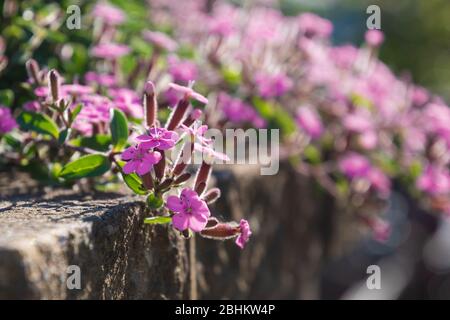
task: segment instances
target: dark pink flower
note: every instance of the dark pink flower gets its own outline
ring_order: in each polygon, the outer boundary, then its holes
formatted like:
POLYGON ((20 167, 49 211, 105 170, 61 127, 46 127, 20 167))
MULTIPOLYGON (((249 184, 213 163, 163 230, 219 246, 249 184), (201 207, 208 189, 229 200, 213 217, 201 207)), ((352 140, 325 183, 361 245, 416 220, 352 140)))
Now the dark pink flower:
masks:
POLYGON ((113 43, 101 43, 92 48, 91 51, 92 56, 99 58, 110 60, 114 60, 127 54, 131 51, 129 47, 125 45, 113 43))
POLYGON ((17 125, 16 121, 12 115, 11 110, 8 108, 0 105, 0 134, 4 134, 9 132, 15 128, 17 127, 17 125))
POLYGON ((111 88, 108 92, 112 99, 113 104, 127 115, 134 118, 139 119, 143 118, 144 114, 144 111, 142 106, 140 97, 136 93, 136 92, 127 88, 111 88))
POLYGON ((365 157, 357 153, 351 152, 341 158, 338 163, 339 168, 347 177, 351 179, 359 177, 364 177, 368 174, 371 167, 369 160, 365 157))
POLYGON ((252 233, 250 229, 250 226, 247 220, 242 219, 239 225, 240 233, 235 242, 237 246, 238 246, 242 249, 243 249, 245 245, 249 240, 250 237, 252 233))
POLYGON ((67 84, 61 86, 61 90, 65 93, 69 95, 83 95, 93 93, 94 91, 92 87, 82 85, 78 84, 67 84))
POLYGON ((184 188, 179 197, 175 196, 168 196, 166 203, 166 207, 170 210, 176 213, 172 219, 172 223, 175 228, 181 231, 189 229, 195 232, 199 232, 204 229, 210 216, 210 212, 206 202, 201 199, 196 192, 188 188, 184 188))
POLYGON ((139 145, 127 148, 122 154, 122 160, 129 161, 124 165, 123 170, 125 174, 129 174, 135 172, 140 175, 143 175, 151 171, 152 167, 161 160, 162 157, 160 153, 156 151, 149 151, 149 148, 139 145))
POLYGON ((108 87, 112 86, 116 84, 116 79, 114 75, 97 73, 91 71, 86 73, 85 77, 85 81, 90 84, 94 85, 95 84, 108 87))
POLYGON ((297 111, 297 115, 296 120, 298 125, 303 131, 314 139, 318 138, 322 135, 323 131, 323 127, 321 119, 319 114, 309 106, 302 106, 297 111))
POLYGON ((178 134, 174 131, 169 130, 162 128, 153 127, 148 130, 148 134, 141 135, 137 137, 137 139, 142 147, 149 148, 157 148, 161 150, 166 150, 172 148, 176 143, 178 139, 178 134))

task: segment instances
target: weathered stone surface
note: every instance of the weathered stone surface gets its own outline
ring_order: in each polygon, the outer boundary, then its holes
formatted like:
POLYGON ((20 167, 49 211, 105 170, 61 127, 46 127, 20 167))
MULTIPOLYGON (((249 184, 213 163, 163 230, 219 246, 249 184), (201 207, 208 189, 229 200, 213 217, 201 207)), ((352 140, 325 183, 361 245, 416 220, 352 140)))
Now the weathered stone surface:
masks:
POLYGON ((297 299, 314 299, 319 297, 320 278, 323 265, 329 257, 340 254, 351 247, 360 234, 354 219, 338 206, 332 198, 323 192, 319 192, 314 182, 296 173, 287 162, 281 162, 279 174, 272 176, 261 176, 258 166, 235 166, 213 171, 216 179, 222 190, 222 197, 212 209, 212 213, 226 220, 234 220, 238 221, 242 218, 249 219, 254 232, 245 250, 241 250, 232 242, 217 242, 209 240, 198 241, 199 263, 203 276, 200 282, 200 296, 204 298, 297 299))
POLYGON ((185 291, 187 262, 184 241, 167 226, 144 226, 143 219, 150 214, 144 210, 144 204, 133 197, 116 194, 82 195, 69 190, 58 190, 44 189, 30 182, 25 184, 23 179, 2 173, 0 180, 0 299, 175 299, 184 297, 185 291), (71 265, 78 265, 81 270, 81 290, 69 290, 66 285, 67 269, 71 265))

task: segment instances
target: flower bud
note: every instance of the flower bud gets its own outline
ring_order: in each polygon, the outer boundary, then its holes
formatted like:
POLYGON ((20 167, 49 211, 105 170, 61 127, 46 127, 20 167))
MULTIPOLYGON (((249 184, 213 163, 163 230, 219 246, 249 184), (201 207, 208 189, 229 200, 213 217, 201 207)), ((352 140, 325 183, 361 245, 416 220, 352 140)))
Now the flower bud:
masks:
POLYGON ((159 190, 163 190, 169 187, 170 187, 173 182, 173 179, 169 178, 167 179, 165 179, 158 187, 159 190))
POLYGON ((203 162, 198 171, 195 183, 195 188, 200 185, 199 184, 203 183, 207 184, 210 174, 212 169, 211 164, 209 164, 205 162, 203 162))
POLYGON ((157 116, 158 105, 157 103, 154 84, 150 81, 148 81, 145 86, 145 103, 146 119, 146 123, 148 127, 151 127, 155 125, 155 123, 157 116))
POLYGON ((192 125, 195 121, 199 119, 203 113, 200 109, 194 109, 190 114, 188 118, 185 120, 183 124, 188 127, 192 125))
POLYGON ((175 179, 174 184, 178 185, 183 183, 190 179, 192 175, 189 173, 185 173, 181 175, 175 179))
POLYGON ((33 79, 33 80, 35 84, 39 84, 40 83, 39 74, 39 66, 37 62, 33 59, 29 59, 26 63, 26 68, 29 78, 33 79))
POLYGON ((204 191, 206 188, 206 184, 207 183, 203 182, 199 184, 195 187, 195 191, 196 191, 198 195, 201 195, 204 191))
POLYGON ((183 98, 178 102, 177 106, 173 112, 172 113, 168 123, 167 128, 169 130, 173 130, 177 128, 180 124, 184 117, 189 106, 189 102, 188 100, 183 98))
POLYGON ((57 73, 53 68, 49 73, 48 78, 49 76, 49 85, 51 94, 54 101, 60 100, 59 99, 59 77, 57 73))
POLYGON ((147 173, 142 176, 142 178, 143 184, 146 189, 149 190, 153 189, 154 185, 153 180, 153 178, 150 172, 147 173))
POLYGON ((221 193, 220 189, 216 188, 212 188, 208 192, 207 191, 203 197, 204 201, 208 203, 206 204, 210 204, 213 203, 219 199, 221 195, 221 193))
POLYGON ((164 177, 165 171, 166 160, 165 157, 165 152, 161 150, 156 149, 154 150, 160 152, 161 156, 162 156, 160 161, 154 165, 154 167, 156 178, 158 178, 160 180, 164 177))
POLYGON ((240 233, 239 227, 236 226, 232 223, 223 223, 217 222, 214 226, 207 228, 204 229, 200 232, 201 236, 208 238, 219 240, 224 240, 232 238, 236 236, 240 233))

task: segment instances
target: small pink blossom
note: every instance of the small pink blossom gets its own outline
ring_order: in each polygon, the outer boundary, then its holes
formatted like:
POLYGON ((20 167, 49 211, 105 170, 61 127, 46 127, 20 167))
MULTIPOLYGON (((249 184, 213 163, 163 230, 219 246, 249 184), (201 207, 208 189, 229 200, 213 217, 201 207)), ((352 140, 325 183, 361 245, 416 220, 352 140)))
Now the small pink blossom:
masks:
POLYGON ((428 165, 425 170, 422 174, 418 179, 416 184, 418 189, 432 195, 439 195, 443 194, 450 193, 450 171, 446 168, 430 165, 428 165))
POLYGON ((23 106, 23 109, 27 111, 33 112, 37 112, 41 110, 41 105, 36 101, 28 101, 30 102, 26 102, 23 106))
POLYGON ((174 51, 178 49, 178 45, 177 42, 164 33, 145 30, 144 32, 143 30, 143 35, 144 39, 150 42, 154 45, 158 47, 166 50, 170 52, 174 51))
POLYGON ((384 41, 384 36, 383 32, 379 30, 374 29, 372 30, 368 30, 365 34, 365 40, 368 45, 374 47, 379 47, 384 41))
POLYGON ((389 238, 391 234, 392 230, 391 225, 386 221, 379 218, 375 218, 371 220, 370 219, 369 226, 371 227, 373 234, 375 240, 382 243, 386 242, 389 238))
POLYGON ((314 139, 318 138, 322 135, 323 131, 323 127, 321 119, 318 113, 310 107, 306 106, 302 106, 297 111, 297 115, 296 120, 298 125, 303 131, 314 139))
POLYGON ((299 17, 300 30, 308 37, 313 37, 315 36, 323 38, 328 38, 331 34, 333 30, 333 24, 328 20, 311 13, 302 13, 299 17))
POLYGON ((192 88, 184 86, 179 85, 174 83, 170 83, 169 86, 172 89, 184 95, 187 99, 191 98, 200 102, 204 104, 208 104, 208 99, 202 95, 194 91, 192 88))
POLYGON ((128 161, 126 165, 124 165, 123 170, 125 174, 129 174, 135 172, 140 175, 143 175, 147 173, 152 169, 153 165, 159 162, 162 157, 160 153, 156 151, 149 151, 149 149, 140 145, 127 148, 122 154, 122 160, 128 161))
POLYGON ((113 43, 101 43, 92 48, 91 51, 92 56, 109 60, 114 60, 127 54, 131 51, 129 47, 125 45, 113 43))
POLYGON ((371 119, 369 114, 357 113, 351 113, 353 114, 348 114, 344 116, 343 120, 343 124, 346 129, 350 131, 361 133, 365 132, 372 129, 373 127, 373 123, 371 119))
POLYGON ((115 85, 116 83, 116 79, 114 75, 97 73, 90 71, 91 72, 87 72, 85 76, 85 81, 89 84, 93 84, 91 85, 97 84, 103 86, 109 87, 115 85))
POLYGON ((342 157, 339 161, 338 164, 339 169, 350 179, 367 176, 371 168, 369 160, 365 157, 357 153, 351 152, 342 157))
POLYGON ((134 118, 139 119, 143 118, 144 114, 144 110, 142 106, 140 97, 136 93, 136 92, 127 88, 113 88, 108 91, 111 98, 112 98, 112 102, 116 107, 122 111, 127 115, 134 118))
POLYGON ((210 216, 210 211, 205 201, 201 200, 197 193, 193 190, 188 188, 184 188, 179 197, 175 196, 168 196, 166 203, 166 207, 170 210, 176 213, 172 219, 173 226, 177 229, 181 231, 188 229, 198 233, 204 229, 210 216))
POLYGON ((69 95, 83 95, 92 93, 95 91, 91 87, 78 84, 67 84, 61 86, 61 90, 65 93, 69 95))
POLYGON ((385 176, 387 175, 379 169, 377 168, 371 168, 368 174, 368 178, 373 188, 378 192, 384 197, 387 197, 390 193, 391 187, 391 183, 389 177, 385 176))
POLYGON ((115 6, 112 5, 107 3, 97 3, 92 11, 92 15, 95 17, 102 19, 103 22, 109 25, 113 26, 118 25, 122 23, 126 20, 126 16, 124 12, 120 9, 115 6))
POLYGON ((140 145, 145 148, 157 148, 161 150, 166 150, 171 148, 175 145, 179 138, 178 134, 174 131, 169 130, 162 128, 153 127, 149 129, 147 134, 141 135, 137 137, 140 145))
POLYGON ((12 115, 11 110, 8 108, 1 105, 0 106, 0 134, 4 134, 9 132, 15 128, 17 127, 17 125, 16 121, 12 115))
POLYGON ((198 74, 197 67, 193 62, 186 60, 181 60, 173 56, 168 58, 168 70, 169 74, 173 77, 174 81, 179 82, 183 82, 187 83, 192 80, 196 79, 198 74))
POLYGON ((242 219, 239 225, 240 233, 235 242, 237 246, 238 246, 242 249, 243 249, 245 245, 249 240, 250 237, 252 233, 250 227, 250 226, 247 220, 242 219))
POLYGON ((286 75, 281 73, 273 75, 266 74, 262 73, 258 73, 255 77, 255 81, 257 88, 258 92, 262 98, 273 98, 278 97, 284 94, 288 91, 293 87, 293 83, 291 79, 286 75))

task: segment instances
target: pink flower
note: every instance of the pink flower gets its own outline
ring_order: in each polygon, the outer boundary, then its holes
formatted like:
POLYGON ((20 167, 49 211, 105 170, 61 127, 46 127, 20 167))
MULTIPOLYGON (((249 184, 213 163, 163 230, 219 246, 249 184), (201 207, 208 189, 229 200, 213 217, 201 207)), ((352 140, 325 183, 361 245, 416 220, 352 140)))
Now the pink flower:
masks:
POLYGON ((432 195, 438 195, 445 194, 450 192, 450 173, 448 169, 435 166, 429 164, 426 169, 418 179, 416 184, 418 189, 432 195))
POLYGON ((113 43, 102 43, 97 45, 91 49, 91 55, 98 58, 101 58, 109 60, 113 60, 118 58, 127 54, 131 51, 129 47, 125 45, 113 43))
POLYGON ((285 93, 293 87, 293 83, 291 79, 285 75, 281 73, 275 75, 271 75, 259 73, 255 77, 255 83, 256 83, 259 95, 264 98, 272 98, 280 96, 285 93))
POLYGON ((148 134, 141 135, 137 137, 140 145, 145 148, 157 148, 161 150, 166 150, 172 148, 178 140, 178 135, 175 131, 171 131, 164 128, 153 127, 148 130, 148 134))
POLYGON ((373 218, 375 219, 370 220, 369 225, 371 227, 373 234, 375 240, 382 243, 386 242, 389 238, 391 234, 392 229, 390 224, 384 220, 377 218, 373 218))
POLYGON ((86 73, 85 77, 85 81, 90 84, 97 84, 103 86, 109 87, 114 85, 116 84, 116 80, 114 75, 96 73, 91 71, 86 73))
POLYGON ((83 95, 93 93, 94 90, 91 87, 78 84, 66 84, 68 85, 63 85, 61 86, 61 90, 65 93, 71 95, 83 95))
POLYGON ((372 129, 373 128, 373 124, 369 114, 358 113, 354 113, 352 114, 348 114, 344 116, 343 120, 343 124, 346 129, 353 132, 362 133, 372 129))
POLYGON ((225 118, 230 121, 236 124, 245 123, 243 122, 252 123, 256 127, 263 127, 265 124, 264 118, 263 120, 252 107, 241 100, 233 97, 223 92, 221 92, 219 96, 218 103, 219 107, 224 114, 225 118))
POLYGON ((195 64, 187 60, 180 60, 173 56, 168 58, 168 71, 173 78, 177 82, 184 82, 188 83, 188 82, 197 78, 197 68, 195 64))
POLYGON ((192 88, 179 85, 174 83, 170 83, 169 86, 172 89, 184 95, 186 99, 192 98, 204 104, 208 104, 208 99, 202 95, 194 91, 192 88))
POLYGON ((144 110, 141 103, 140 98, 136 93, 136 92, 127 88, 112 88, 108 92, 112 99, 114 105, 126 114, 134 118, 139 119, 143 118, 144 114, 144 110))
POLYGON ((123 170, 125 174, 129 174, 135 172, 140 175, 143 175, 147 173, 152 169, 153 165, 159 162, 162 157, 160 153, 156 151, 150 152, 148 148, 139 145, 127 148, 122 154, 122 160, 128 161, 126 165, 124 165, 123 170))
POLYGON ((226 154, 215 151, 213 147, 213 140, 204 136, 204 135, 208 129, 208 125, 203 125, 199 126, 200 122, 196 121, 192 126, 188 127, 182 124, 181 127, 191 138, 194 143, 194 149, 209 158, 216 159, 223 161, 230 161, 230 158, 226 154))
POLYGON ((314 110, 307 106, 303 106, 305 107, 300 107, 297 111, 297 115, 296 119, 298 126, 314 139, 318 138, 322 135, 323 131, 323 126, 319 114, 314 110))
POLYGON ((23 109, 27 111, 36 112, 40 111, 41 109, 41 108, 40 104, 36 101, 28 101, 30 102, 26 102, 23 106, 23 109))
POLYGON ((373 47, 377 47, 381 45, 384 41, 384 36, 383 32, 379 30, 374 29, 372 30, 368 30, 365 34, 365 40, 368 45, 373 47))
POLYGON ((316 36, 322 38, 328 38, 331 34, 333 30, 333 24, 328 20, 311 13, 302 13, 299 17, 300 30, 309 38, 316 36))
POLYGON ((17 125, 16 121, 12 115, 11 110, 8 108, 0 105, 0 134, 4 134, 9 132, 15 128, 17 127, 17 125))
POLYGON ((247 220, 242 219, 239 224, 240 234, 237 238, 235 242, 237 246, 238 246, 242 249, 243 249, 245 245, 249 240, 250 237, 252 233, 250 229, 250 226, 247 220))
POLYGON ((121 24, 125 21, 126 17, 125 13, 120 9, 115 6, 111 5, 107 3, 97 3, 94 8, 92 12, 93 16, 101 19, 105 23, 112 26, 121 24))
POLYGON ((166 203, 166 207, 170 210, 176 213, 172 219, 173 226, 177 229, 181 231, 189 229, 195 232, 199 232, 204 229, 208 221, 210 214, 209 209, 205 201, 201 200, 197 193, 191 189, 185 187, 179 197, 175 196, 168 196, 166 203))
POLYGON ((338 165, 339 169, 350 179, 367 176, 371 167, 369 160, 365 157, 357 153, 351 152, 344 156, 339 160, 338 165))
POLYGON ((368 177, 371 184, 373 188, 383 196, 386 197, 390 194, 391 187, 391 183, 390 180, 380 169, 376 168, 372 168, 369 172, 368 177))
POLYGON ((177 50, 178 48, 178 44, 172 39, 167 35, 161 32, 156 32, 145 30, 144 32, 143 30, 143 35, 144 39, 150 42, 154 45, 158 47, 166 50, 171 52, 177 50))

